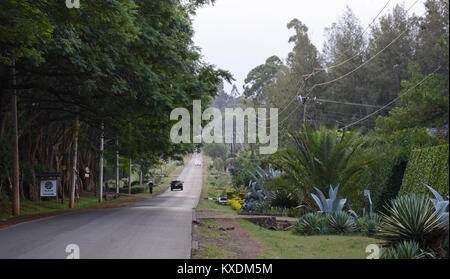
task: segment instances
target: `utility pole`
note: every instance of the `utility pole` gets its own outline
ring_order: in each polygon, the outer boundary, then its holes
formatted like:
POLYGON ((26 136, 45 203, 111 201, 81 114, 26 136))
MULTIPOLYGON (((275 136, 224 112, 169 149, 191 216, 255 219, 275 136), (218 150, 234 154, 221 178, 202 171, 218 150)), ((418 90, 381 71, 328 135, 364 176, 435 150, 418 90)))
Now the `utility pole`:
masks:
POLYGON ((303 103, 303 112, 302 121, 305 126, 306 124, 306 120, 307 106, 307 102, 308 98, 306 98, 308 97, 304 98, 303 103))
POLYGON ((129 188, 128 189, 128 193, 131 194, 131 184, 132 168, 132 160, 130 157, 129 162, 129 179, 128 184, 129 188))
POLYGON ((73 155, 72 176, 72 181, 71 185, 70 194, 69 208, 74 208, 75 194, 75 190, 77 179, 78 172, 77 171, 77 167, 78 147, 78 137, 80 124, 79 123, 79 119, 77 115, 76 119, 75 128, 74 144, 73 149, 73 155))
POLYGON ((120 181, 119 178, 119 141, 117 136, 116 141, 116 193, 119 194, 120 181))
POLYGON ((12 84, 14 88, 13 91, 11 101, 12 108, 13 134, 12 142, 13 160, 13 202, 12 200, 13 208, 13 216, 20 216, 20 200, 19 177, 19 162, 18 139, 18 127, 17 104, 17 92, 15 88, 16 84, 16 76, 15 59, 13 59, 12 64, 12 84))
POLYGON ((101 131, 100 150, 100 173, 99 177, 100 177, 99 182, 100 186, 99 191, 99 203, 102 203, 103 201, 103 187, 104 163, 104 123, 102 123, 101 131))

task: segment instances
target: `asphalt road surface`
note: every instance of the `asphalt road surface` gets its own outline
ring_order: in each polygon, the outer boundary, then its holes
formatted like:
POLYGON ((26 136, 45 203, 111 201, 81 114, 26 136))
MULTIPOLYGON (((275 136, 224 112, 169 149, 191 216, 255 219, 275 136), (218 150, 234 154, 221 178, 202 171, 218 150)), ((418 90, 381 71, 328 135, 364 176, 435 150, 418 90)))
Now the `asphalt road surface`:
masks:
POLYGON ((195 161, 201 161, 201 155, 194 155, 180 175, 179 179, 184 181, 184 191, 167 191, 161 195, 129 207, 114 209, 104 209, 72 213, 57 216, 21 224, 0 230, 0 258, 51 259, 64 259, 72 255, 76 255, 76 249, 71 251, 69 244, 76 244, 79 248, 79 255, 81 259, 185 259, 190 258, 191 249, 192 209, 196 207, 200 198, 202 182, 202 166, 195 166, 195 161))

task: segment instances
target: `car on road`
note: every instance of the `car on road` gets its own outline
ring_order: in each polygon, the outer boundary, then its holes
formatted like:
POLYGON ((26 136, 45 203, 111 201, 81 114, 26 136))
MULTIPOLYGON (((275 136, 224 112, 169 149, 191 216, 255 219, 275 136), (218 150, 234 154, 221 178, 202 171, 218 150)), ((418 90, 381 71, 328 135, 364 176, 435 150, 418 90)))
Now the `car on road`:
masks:
POLYGON ((227 203, 227 197, 221 197, 217 199, 217 203, 220 205, 226 205, 227 203))
POLYGON ((201 166, 202 165, 201 161, 196 161, 195 164, 195 166, 201 166))
POLYGON ((172 181, 170 185, 171 190, 172 192, 175 188, 176 189, 183 191, 183 182, 179 180, 174 180, 176 181, 172 181))

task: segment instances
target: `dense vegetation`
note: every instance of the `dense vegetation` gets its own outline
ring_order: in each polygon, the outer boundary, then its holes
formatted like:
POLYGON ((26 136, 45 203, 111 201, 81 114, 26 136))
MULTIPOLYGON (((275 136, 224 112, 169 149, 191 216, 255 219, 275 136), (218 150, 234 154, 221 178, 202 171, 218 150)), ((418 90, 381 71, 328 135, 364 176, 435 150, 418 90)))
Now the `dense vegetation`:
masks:
POLYGON ((175 145, 170 142, 170 112, 177 107, 191 107, 193 99, 202 100, 206 106, 217 92, 217 86, 222 79, 230 79, 230 74, 201 61, 199 50, 192 43, 193 32, 191 19, 197 8, 210 2, 205 0, 180 1, 176 0, 164 0, 148 1, 139 0, 83 1, 80 9, 67 9, 64 1, 49 0, 27 1, 5 0, 0 3, 0 185, 1 199, 8 199, 18 183, 21 197, 35 200, 39 197, 36 173, 65 171, 62 183, 65 196, 74 185, 73 176, 77 176, 81 192, 98 190, 100 136, 104 132, 106 145, 105 156, 110 167, 114 166, 116 150, 121 153, 121 166, 126 170, 130 162, 145 172, 161 160, 192 152, 193 145, 175 145), (14 135, 14 112, 11 108, 11 99, 17 98, 19 165, 18 180, 14 178, 13 160, 15 152, 10 143, 14 135), (91 179, 82 179, 85 166, 91 170, 91 179))

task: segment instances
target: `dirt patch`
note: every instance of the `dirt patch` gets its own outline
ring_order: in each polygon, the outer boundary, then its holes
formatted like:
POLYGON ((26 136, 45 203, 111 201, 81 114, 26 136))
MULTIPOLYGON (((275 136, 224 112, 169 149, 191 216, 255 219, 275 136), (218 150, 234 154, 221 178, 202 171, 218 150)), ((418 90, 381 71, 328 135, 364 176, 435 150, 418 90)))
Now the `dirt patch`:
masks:
POLYGON ((207 255, 206 258, 228 258, 228 255, 233 255, 232 258, 241 259, 258 259, 260 250, 258 243, 250 237, 246 230, 244 230, 234 218, 230 218, 226 219, 200 219, 194 222, 193 239, 197 244, 197 250, 194 250, 191 257, 195 259, 205 258, 204 254, 201 250, 205 247, 209 247, 212 245, 218 248, 219 252, 213 255, 207 255), (218 225, 210 225, 213 222, 218 225))

